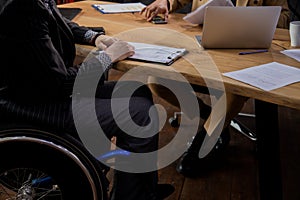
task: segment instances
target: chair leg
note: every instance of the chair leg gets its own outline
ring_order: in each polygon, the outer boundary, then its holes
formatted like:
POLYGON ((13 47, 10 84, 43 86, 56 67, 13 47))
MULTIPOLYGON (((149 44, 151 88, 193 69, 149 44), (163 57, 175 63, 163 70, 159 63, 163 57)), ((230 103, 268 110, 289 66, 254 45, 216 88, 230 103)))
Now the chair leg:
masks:
POLYGON ((246 126, 241 122, 235 118, 233 119, 232 119, 230 124, 231 126, 232 127, 248 138, 253 141, 256 141, 257 139, 257 138, 256 134, 252 131, 246 126))

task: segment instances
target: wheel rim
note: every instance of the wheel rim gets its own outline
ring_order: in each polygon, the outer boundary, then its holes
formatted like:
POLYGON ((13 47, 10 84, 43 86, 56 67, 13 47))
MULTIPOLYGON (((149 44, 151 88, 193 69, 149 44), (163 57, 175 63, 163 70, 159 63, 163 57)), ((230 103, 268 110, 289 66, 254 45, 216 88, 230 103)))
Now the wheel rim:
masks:
POLYGON ((4 172, 0 174, 0 187, 1 193, 0 195, 1 199, 12 200, 28 200, 53 199, 57 200, 62 199, 62 193, 57 183, 47 174, 41 171, 35 169, 23 168, 16 168, 4 172))
MULTIPOLYGON (((32 200, 53 199, 58 200, 62 199, 62 193, 60 188, 58 184, 46 173, 40 170, 29 168, 13 168, 0 173, 0 197, 7 195, 7 200, 32 200), (50 179, 50 183, 44 184, 50 179)), ((52 142, 45 140, 37 138, 24 136, 15 136, 13 137, 8 137, 0 138, 0 144, 3 144, 11 142, 29 142, 37 144, 45 145, 52 148, 62 153, 69 158, 71 158, 81 169, 88 181, 92 191, 93 195, 93 200, 97 200, 97 190, 94 182, 88 170, 76 155, 69 151, 65 148, 52 142)))

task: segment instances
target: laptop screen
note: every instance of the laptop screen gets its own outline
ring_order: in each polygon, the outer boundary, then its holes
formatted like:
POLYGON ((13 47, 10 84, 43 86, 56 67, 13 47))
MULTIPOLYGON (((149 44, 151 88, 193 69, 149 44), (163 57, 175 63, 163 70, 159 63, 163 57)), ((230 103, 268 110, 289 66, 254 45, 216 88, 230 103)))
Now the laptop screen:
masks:
POLYGON ((201 44, 203 48, 269 48, 271 44, 274 35, 281 10, 281 6, 260 6, 238 7, 210 6, 207 6, 205 13, 201 44))

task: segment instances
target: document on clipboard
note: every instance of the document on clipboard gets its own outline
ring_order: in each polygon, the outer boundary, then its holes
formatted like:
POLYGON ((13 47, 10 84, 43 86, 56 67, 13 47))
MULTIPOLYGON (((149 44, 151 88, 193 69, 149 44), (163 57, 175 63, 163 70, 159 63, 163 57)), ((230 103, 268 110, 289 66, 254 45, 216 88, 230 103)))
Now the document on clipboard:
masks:
POLYGON ((139 2, 140 3, 122 3, 104 4, 93 4, 92 7, 93 7, 97 10, 104 14, 122 13, 126 13, 129 12, 131 13, 136 12, 140 12, 142 9, 143 8, 147 6, 143 4, 139 2))
POLYGON ((184 48, 176 48, 165 46, 142 43, 129 42, 129 45, 130 44, 135 47, 135 54, 132 56, 127 59, 129 59, 142 61, 149 62, 159 63, 167 65, 171 65, 173 63, 179 58, 183 56, 183 55, 187 53, 187 50, 184 48))

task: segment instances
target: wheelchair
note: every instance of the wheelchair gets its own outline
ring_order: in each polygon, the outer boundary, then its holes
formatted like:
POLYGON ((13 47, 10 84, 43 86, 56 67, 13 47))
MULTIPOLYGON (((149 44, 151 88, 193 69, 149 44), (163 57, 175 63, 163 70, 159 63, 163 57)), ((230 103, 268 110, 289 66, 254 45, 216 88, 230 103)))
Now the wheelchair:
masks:
POLYGON ((0 199, 11 200, 72 200, 76 199, 81 200, 107 200, 107 196, 109 183, 106 178, 107 169, 96 159, 89 152, 78 140, 68 134, 64 134, 38 127, 25 124, 14 123, 10 124, 0 122, 0 152, 1 156, 0 167, 0 199))

